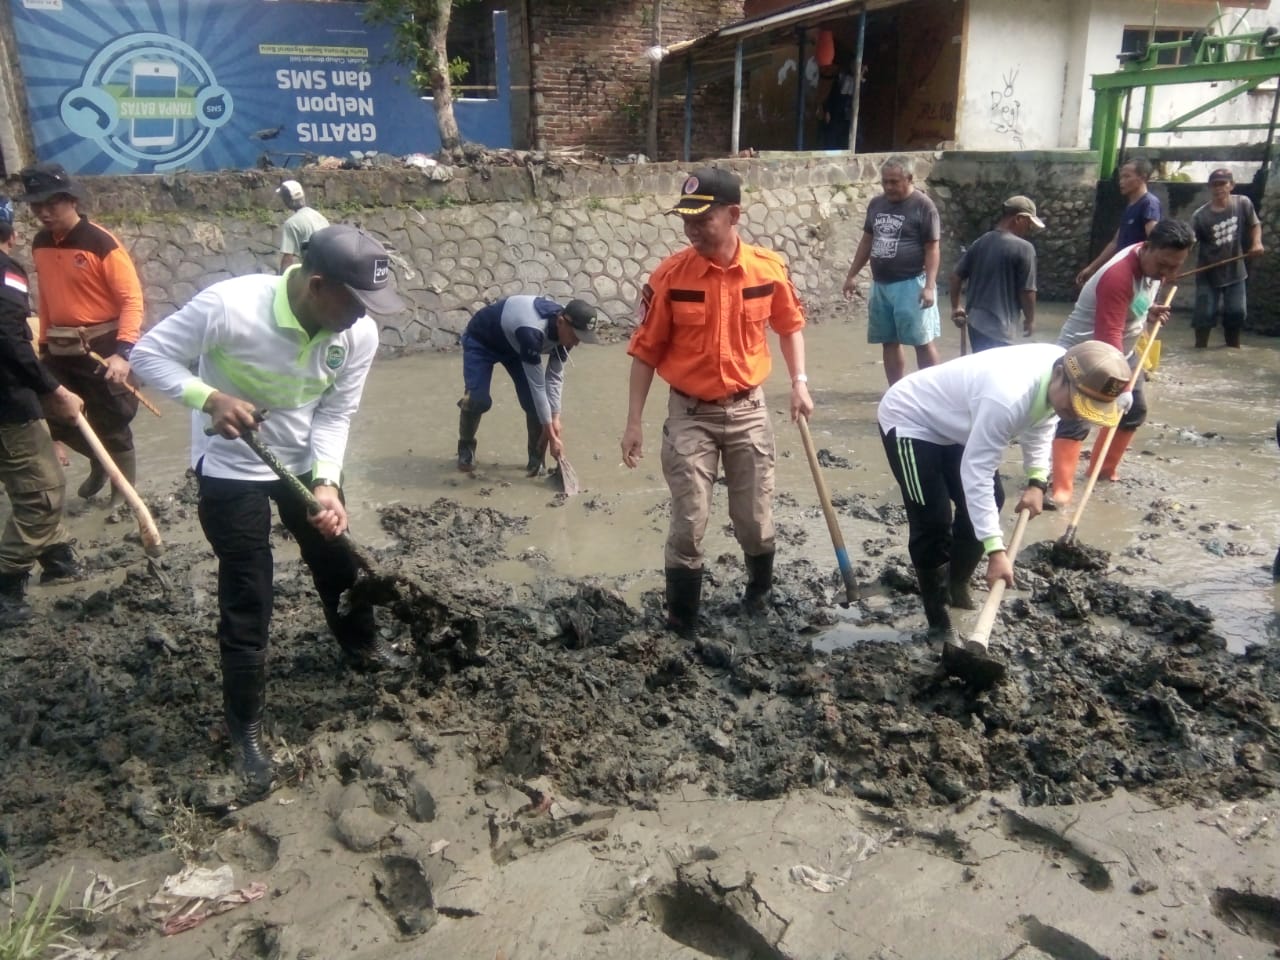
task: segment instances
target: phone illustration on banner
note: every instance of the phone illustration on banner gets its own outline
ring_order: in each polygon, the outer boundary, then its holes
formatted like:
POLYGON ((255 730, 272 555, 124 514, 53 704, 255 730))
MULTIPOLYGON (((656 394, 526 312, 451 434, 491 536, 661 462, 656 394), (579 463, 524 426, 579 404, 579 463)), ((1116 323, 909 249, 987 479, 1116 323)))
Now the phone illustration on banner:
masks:
MULTIPOLYGON (((172 61, 162 60, 137 60, 132 63, 131 84, 131 93, 134 98, 161 99, 175 99, 178 92, 178 65, 172 61)), ((136 118, 131 120, 130 142, 137 147, 155 147, 172 146, 176 141, 176 119, 172 116, 136 118)))

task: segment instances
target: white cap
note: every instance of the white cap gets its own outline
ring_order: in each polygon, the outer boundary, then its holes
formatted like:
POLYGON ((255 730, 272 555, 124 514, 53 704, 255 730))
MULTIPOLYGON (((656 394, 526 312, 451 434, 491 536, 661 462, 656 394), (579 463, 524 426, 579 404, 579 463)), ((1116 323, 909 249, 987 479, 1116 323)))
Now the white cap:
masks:
POLYGON ((302 186, 298 181, 290 179, 282 182, 278 190, 281 197, 287 200, 295 202, 304 202, 304 190, 302 186))

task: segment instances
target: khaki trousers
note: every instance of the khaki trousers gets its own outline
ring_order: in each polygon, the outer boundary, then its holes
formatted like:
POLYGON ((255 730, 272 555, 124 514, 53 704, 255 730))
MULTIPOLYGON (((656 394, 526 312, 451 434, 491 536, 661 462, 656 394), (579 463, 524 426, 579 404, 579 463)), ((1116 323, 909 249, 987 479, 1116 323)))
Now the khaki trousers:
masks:
POLYGON ((702 568, 702 543, 710 513, 712 493, 721 462, 727 485, 730 518, 735 536, 746 555, 753 556, 773 552, 775 534, 772 513, 776 451, 774 434, 762 388, 756 387, 746 398, 726 405, 707 403, 671 391, 663 434, 661 457, 663 472, 671 494, 671 519, 665 550, 665 567, 696 569, 702 568))
POLYGON ((0 480, 8 494, 13 509, 0 538, 0 574, 25 573, 32 568, 38 556, 51 546, 68 541, 68 535, 62 523, 65 494, 65 478, 44 420, 35 420, 16 424, 0 424, 0 480))

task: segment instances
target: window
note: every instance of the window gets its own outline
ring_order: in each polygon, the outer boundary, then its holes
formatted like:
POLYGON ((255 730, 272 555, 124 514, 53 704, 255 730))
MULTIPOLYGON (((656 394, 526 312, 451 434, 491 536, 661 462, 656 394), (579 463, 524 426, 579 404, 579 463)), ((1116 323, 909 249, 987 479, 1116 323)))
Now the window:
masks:
POLYGON ((491 99, 497 97, 493 21, 494 3, 490 2, 453 4, 447 46, 448 55, 451 61, 461 58, 467 64, 467 73, 453 83, 454 97, 491 99))
MULTIPOLYGON (((1146 49, 1152 41, 1162 43, 1190 40, 1201 28, 1156 27, 1153 35, 1150 25, 1141 27, 1126 27, 1123 32, 1122 41, 1122 53, 1134 53, 1146 49)), ((1158 56, 1157 63, 1161 65, 1187 64, 1195 62, 1195 53, 1188 45, 1180 48, 1169 50, 1161 50, 1158 56)))

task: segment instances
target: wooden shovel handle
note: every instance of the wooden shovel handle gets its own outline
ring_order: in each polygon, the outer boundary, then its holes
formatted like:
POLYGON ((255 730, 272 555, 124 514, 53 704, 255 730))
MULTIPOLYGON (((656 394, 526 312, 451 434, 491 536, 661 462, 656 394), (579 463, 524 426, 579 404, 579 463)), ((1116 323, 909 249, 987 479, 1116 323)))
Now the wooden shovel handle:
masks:
MULTIPOLYGON (((1060 539, 1064 543, 1071 543, 1074 539, 1081 517, 1094 489, 1107 453, 1115 435, 1116 428, 1105 428, 1105 432, 1092 460, 1086 485, 1079 503, 1068 527, 1060 539)), ((1131 393, 1145 366, 1146 361, 1158 337, 1162 323, 1157 321, 1126 388, 1131 393)), ((1168 287, 1162 306, 1168 306, 1176 293, 1177 285, 1168 287)))
MULTIPOLYGON (((1007 585, 1004 580, 999 580, 991 589, 981 611, 975 628, 969 642, 978 645, 984 650, 988 647, 990 633, 1007 585)), ((1030 512, 1025 510, 1020 512, 1007 552, 1010 565, 1015 561, 1030 517, 1030 512)))
MULTIPOLYGON (((138 388, 126 382, 123 385, 139 402, 151 412, 158 417, 162 416, 161 411, 150 401, 146 398, 138 388)), ((107 366, 106 360, 98 353, 90 349, 87 354, 104 368, 107 366)))
POLYGON ((159 556, 163 551, 163 543, 155 523, 146 505, 111 457, 82 413, 77 415, 76 425, 114 486, 121 492, 132 509, 138 521, 140 534, 145 552, 152 557, 159 556))
POLYGON ((805 453, 807 458, 835 552, 846 592, 846 600, 850 605, 858 600, 858 590, 850 561, 839 525, 805 417, 799 416, 796 421, 800 432, 805 453))

